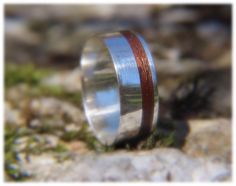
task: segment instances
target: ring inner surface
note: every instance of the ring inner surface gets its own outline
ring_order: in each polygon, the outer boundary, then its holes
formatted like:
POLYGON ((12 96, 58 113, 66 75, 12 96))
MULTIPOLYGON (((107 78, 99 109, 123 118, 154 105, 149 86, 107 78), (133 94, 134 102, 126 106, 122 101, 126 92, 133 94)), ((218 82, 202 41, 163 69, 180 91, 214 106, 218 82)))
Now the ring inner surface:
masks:
POLYGON ((114 141, 117 133, 119 129, 120 117, 120 100, 118 83, 116 74, 114 66, 110 55, 108 51, 103 42, 99 39, 93 38, 87 42, 82 55, 81 59, 82 79, 83 101, 86 115, 89 122, 94 131, 96 136, 100 139, 102 143, 107 144, 112 144, 114 141))

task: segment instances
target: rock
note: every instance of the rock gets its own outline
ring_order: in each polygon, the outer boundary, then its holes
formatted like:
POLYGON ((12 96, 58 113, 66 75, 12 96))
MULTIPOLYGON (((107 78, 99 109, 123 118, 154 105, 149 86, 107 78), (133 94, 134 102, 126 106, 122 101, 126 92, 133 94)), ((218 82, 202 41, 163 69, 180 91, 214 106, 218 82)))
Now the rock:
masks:
POLYGON ((14 149, 15 152, 23 152, 29 150, 34 150, 34 149, 38 150, 42 149, 42 150, 46 149, 50 149, 54 148, 58 145, 59 141, 59 138, 56 136, 48 134, 34 134, 31 136, 27 136, 21 137, 16 139, 14 143, 15 144, 14 149))
POLYGON ((225 162, 212 157, 204 158, 197 158, 191 157, 175 149, 167 149, 163 148, 150 151, 131 152, 119 151, 113 153, 103 154, 88 153, 84 155, 75 155, 74 159, 67 161, 62 164, 57 163, 47 156, 35 157, 31 157, 32 159, 24 164, 24 168, 34 175, 34 181, 110 181, 216 181, 231 180, 231 166, 225 162))
POLYGON ((224 45, 229 38, 227 37, 231 36, 229 34, 230 31, 220 22, 215 21, 211 21, 209 22, 204 22, 197 25, 196 31, 200 38, 205 39, 211 40, 209 41, 216 43, 214 44, 220 46, 224 45))
POLYGON ((75 54, 75 50, 79 50, 77 49, 80 48, 81 44, 81 38, 79 37, 76 38, 74 37, 75 33, 74 29, 69 29, 68 31, 67 27, 64 27, 60 25, 56 25, 48 28, 46 34, 47 44, 45 47, 46 51, 49 55, 52 54, 56 54, 73 55, 75 54), (72 45, 73 42, 73 45, 75 41, 77 44, 76 46, 72 45))
POLYGON ((33 129, 41 131, 48 133, 53 133, 53 134, 58 136, 62 136, 67 126, 68 125, 70 129, 72 122, 73 124, 73 128, 79 131, 83 123, 84 119, 84 117, 81 110, 69 103, 64 101, 59 100, 55 98, 48 98, 44 97, 42 98, 34 99, 31 101, 30 108, 33 117, 32 117, 30 123, 29 121, 29 126, 33 129))
POLYGON ((156 56, 157 59, 162 61, 163 60, 165 60, 169 62, 170 60, 170 62, 175 61, 179 61, 180 59, 180 54, 181 54, 178 48, 167 48, 163 46, 159 45, 155 43, 150 43, 149 46, 151 50, 152 51, 154 56, 156 56))
POLYGON ((231 147, 232 147, 231 137, 232 127, 232 121, 228 119, 222 118, 219 118, 215 119, 204 119, 206 120, 201 119, 189 120, 189 133, 185 141, 185 144, 183 148, 183 151, 193 157, 214 156, 225 161, 229 163, 233 160, 231 160, 232 151, 231 147))
POLYGON ((20 101, 21 99, 25 99, 25 96, 30 89, 29 85, 25 84, 26 83, 22 83, 20 84, 19 84, 15 86, 8 88, 6 96, 7 99, 13 102, 16 102, 17 100, 20 101))
POLYGON ((50 168, 51 166, 55 166, 57 163, 56 159, 50 154, 43 154, 39 156, 29 155, 27 155, 23 153, 21 153, 19 157, 19 164, 21 172, 23 172, 28 175, 30 175, 33 179, 35 175, 34 174, 35 170, 33 169, 39 169, 37 170, 42 172, 40 174, 44 175, 50 174, 51 169, 50 168), (27 165, 30 164, 31 166, 30 170, 26 165, 27 165))
POLYGON ((14 143, 15 143, 15 145, 14 149, 16 152, 20 152, 24 150, 25 150, 25 149, 27 146, 29 141, 29 137, 27 136, 26 136, 16 139, 14 143))
POLYGON ((30 120, 28 126, 32 129, 34 130, 43 132, 56 134, 57 136, 61 136, 62 133, 66 124, 64 120, 62 118, 46 117, 42 117, 34 119, 30 120))
POLYGON ((43 148, 50 149, 50 148, 54 148, 58 145, 59 139, 57 136, 48 134, 35 134, 33 137, 34 141, 39 144, 44 146, 43 147, 43 148))
POLYGON ((33 128, 37 129, 35 128, 40 128, 41 123, 39 119, 32 119, 29 123, 29 127, 33 128))
POLYGON ((6 61, 16 62, 21 63, 30 62, 34 60, 39 57, 39 46, 43 45, 42 44, 42 41, 41 36, 36 33, 33 32, 27 28, 27 21, 23 19, 19 18, 11 18, 7 19, 6 17, 7 20, 4 29, 5 27, 5 43, 6 48, 8 48, 5 53, 6 61))
POLYGON ((58 137, 57 137, 53 135, 47 135, 43 138, 45 138, 46 146, 46 148, 55 148, 58 144, 59 140, 58 137))
POLYGON ((75 93, 80 91, 81 87, 80 82, 80 72, 78 68, 75 69, 71 71, 67 71, 61 72, 57 74, 53 74, 53 75, 46 78, 42 80, 42 83, 46 85, 53 86, 55 86, 63 88, 63 90, 70 92, 75 92, 75 93))
POLYGON ((13 86, 9 88, 7 88, 6 99, 11 105, 13 108, 18 110, 23 113, 21 114, 26 114, 26 115, 28 114, 24 112, 26 111, 27 113, 27 110, 29 102, 30 96, 29 98, 29 93, 31 90, 30 86, 24 83, 23 83, 15 86, 13 86))
POLYGON ((189 95, 188 100, 189 107, 185 110, 191 111, 191 107, 195 104, 201 103, 201 99, 207 100, 205 106, 199 109, 199 111, 193 108, 193 115, 201 115, 207 117, 231 117, 232 103, 231 70, 231 58, 230 52, 227 52, 213 64, 214 63, 208 63, 203 61, 199 61, 191 59, 187 59, 179 61, 158 61, 157 69, 159 82, 159 94, 163 104, 167 104, 160 109, 170 111, 176 113, 181 113, 178 105, 176 110, 172 108, 176 106, 170 101, 176 98, 174 97, 179 97, 184 103, 184 96, 178 95, 179 91, 182 95, 186 88, 191 90, 185 95, 189 95), (191 92, 194 93, 191 98, 191 92), (170 104, 173 107, 168 108, 170 104), (209 95, 205 94, 209 91, 209 95))
POLYGON ((16 19, 8 19, 6 22, 5 29, 6 37, 9 43, 10 42, 14 42, 17 44, 22 44, 31 46, 35 46, 39 44, 40 42, 40 36, 30 31, 27 27, 27 22, 21 19, 22 20, 16 19))
POLYGON ((214 116, 217 117, 226 117, 231 118, 232 116, 232 72, 231 68, 227 67, 229 68, 223 68, 211 73, 208 73, 208 76, 206 76, 205 83, 206 85, 211 86, 214 88, 214 92, 211 99, 211 110, 214 116))
POLYGON ((66 127, 65 125, 65 132, 72 132, 79 131, 80 130, 80 126, 79 128, 76 124, 72 123, 70 125, 69 123, 66 127))
POLYGON ((20 17, 27 18, 34 21, 37 20, 49 20, 53 19, 59 21, 73 21, 71 20, 78 21, 85 19, 92 18, 97 17, 95 18, 105 19, 115 15, 121 17, 125 17, 130 18, 128 17, 140 18, 148 16, 149 12, 152 8, 152 5, 131 5, 137 11, 130 11, 130 6, 121 5, 117 6, 111 5, 102 5, 104 6, 90 5, 77 6, 71 5, 63 5, 63 7, 59 5, 52 6, 36 5, 38 6, 33 5, 29 5, 25 6, 25 5, 20 6, 12 5, 7 5, 6 8, 6 15, 10 17, 12 14, 20 17))
POLYGON ((190 9, 182 8, 176 8, 170 9, 172 8, 164 10, 160 13, 158 19, 160 23, 169 24, 189 23, 193 23, 193 22, 197 21, 198 17, 198 15, 196 11, 190 9))
POLYGON ((5 114, 5 123, 16 125, 20 126, 21 125, 25 124, 25 120, 23 116, 22 115, 21 111, 18 109, 13 108, 11 104, 9 102, 5 102, 4 112, 5 114))
POLYGON ((231 68, 232 58, 232 51, 230 50, 228 51, 227 51, 221 55, 218 59, 219 60, 216 60, 214 64, 212 62, 212 69, 224 69, 231 68))
POLYGON ((204 22, 197 25, 196 29, 196 33, 198 40, 198 44, 196 43, 198 47, 196 51, 197 55, 198 56, 205 59, 206 60, 211 62, 214 64, 217 59, 218 59, 220 55, 230 50, 231 50, 231 36, 230 32, 231 29, 227 27, 222 23, 218 21, 210 21, 208 22, 204 22))
POLYGON ((193 59, 184 59, 186 60, 170 61, 165 60, 159 61, 157 69, 158 73, 162 75, 170 75, 174 76, 179 75, 183 75, 188 77, 191 74, 196 74, 205 71, 207 67, 209 70, 209 67, 202 61, 197 60, 193 59))
POLYGON ((67 144, 68 149, 73 152, 79 153, 80 154, 84 154, 89 153, 89 150, 87 146, 84 142, 80 141, 76 140, 78 141, 73 141, 67 144))
POLYGON ((30 109, 33 113, 36 116, 40 117, 44 117, 61 118, 63 121, 63 117, 66 121, 67 119, 66 124, 70 122, 67 121, 69 121, 73 122, 79 125, 83 120, 83 116, 80 109, 79 109, 71 104, 61 100, 54 98, 49 98, 43 97, 45 98, 33 99, 31 102, 30 109))

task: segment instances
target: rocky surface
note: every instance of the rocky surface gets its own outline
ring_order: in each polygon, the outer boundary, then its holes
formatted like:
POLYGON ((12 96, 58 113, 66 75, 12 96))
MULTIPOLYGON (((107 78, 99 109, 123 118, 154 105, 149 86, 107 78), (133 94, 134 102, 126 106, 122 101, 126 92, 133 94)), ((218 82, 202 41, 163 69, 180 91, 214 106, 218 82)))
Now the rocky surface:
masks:
POLYGON ((193 120, 189 122, 189 133, 186 139, 186 143, 184 144, 183 151, 188 154, 192 156, 198 157, 201 156, 205 157, 206 156, 212 156, 217 155, 219 159, 220 158, 225 160, 225 161, 229 163, 232 161, 231 158, 232 154, 231 147, 232 146, 231 139, 232 128, 231 121, 223 118, 216 118, 218 119, 206 120, 193 120))
MULTIPOLYGON (((34 116, 36 116, 40 118, 51 117, 51 119, 55 121, 58 120, 58 122, 55 122, 59 127, 60 123, 60 121, 66 120, 67 122, 67 124, 71 122, 72 123, 77 123, 77 124, 82 122, 84 117, 83 116, 81 112, 81 110, 74 106, 69 103, 61 101, 57 99, 53 98, 48 98, 44 97, 46 98, 35 99, 31 100, 31 102, 29 108, 34 116), (64 117, 65 118, 60 118, 60 117, 64 117)), ((62 125, 65 123, 60 124, 62 125)))
POLYGON ((146 151, 129 151, 119 150, 105 154, 101 153, 96 153, 87 151, 83 152, 72 153, 69 159, 63 162, 59 162, 49 154, 44 154, 40 156, 33 155, 26 158, 22 153, 21 160, 22 168, 27 174, 33 177, 29 180, 40 181, 136 181, 140 180, 153 181, 231 181, 231 121, 223 118, 210 120, 197 120, 189 121, 189 125, 190 131, 187 137, 185 145, 182 152, 177 149, 171 148, 162 148, 146 151), (214 136, 220 136, 220 139, 211 138, 214 136))
POLYGON ((192 6, 178 5, 180 6, 166 5, 157 6, 151 5, 141 5, 129 6, 121 5, 83 6, 6 5, 5 10, 5 136, 5 180, 10 181, 147 181, 231 181, 232 173, 232 90, 231 83, 232 79, 231 22, 231 5, 192 6), (107 147, 100 144, 94 137, 85 120, 81 105, 81 95, 80 72, 78 68, 78 62, 84 42, 91 35, 123 29, 132 29, 142 34, 147 41, 157 64, 158 77, 159 83, 160 109, 158 126, 148 138, 133 144, 128 143, 123 146, 115 146, 107 147))
POLYGON ((219 160, 217 156, 210 157, 201 157, 195 158, 187 155, 178 150, 170 148, 169 149, 161 148, 156 150, 146 151, 130 152, 120 151, 104 154, 97 154, 91 153, 84 155, 76 154, 72 160, 61 163, 56 163, 54 159, 47 155, 44 155, 40 157, 32 157, 25 163, 23 168, 29 171, 33 176, 33 181, 226 181, 230 181, 231 177, 231 165, 219 160))
POLYGON ((79 68, 75 68, 74 70, 70 71, 66 71, 58 73, 56 73, 44 79, 43 82, 45 85, 52 86, 58 86, 65 90, 69 92, 79 92, 81 89, 80 77, 80 73, 79 68))
MULTIPOLYGON (((102 153, 97 153, 81 149, 86 149, 86 147, 79 145, 80 151, 72 150, 68 159, 62 162, 55 159, 52 154, 44 153, 39 156, 33 155, 26 156, 23 152, 20 155, 21 168, 25 175, 30 175, 29 181, 116 181, 230 181, 232 172, 231 167, 231 121, 223 118, 208 120, 193 120, 188 122, 189 132, 186 138, 186 142, 182 151, 175 148, 158 148, 151 150, 141 150, 131 151, 117 150, 112 152, 102 153), (218 140, 211 136, 218 136, 218 140)), ((18 144, 24 142, 25 138, 18 140, 18 144)), ((51 145, 55 144, 58 141, 53 139, 51 145)), ((178 130, 180 135, 180 125, 178 130)), ((44 136, 38 136, 42 138, 44 136)))

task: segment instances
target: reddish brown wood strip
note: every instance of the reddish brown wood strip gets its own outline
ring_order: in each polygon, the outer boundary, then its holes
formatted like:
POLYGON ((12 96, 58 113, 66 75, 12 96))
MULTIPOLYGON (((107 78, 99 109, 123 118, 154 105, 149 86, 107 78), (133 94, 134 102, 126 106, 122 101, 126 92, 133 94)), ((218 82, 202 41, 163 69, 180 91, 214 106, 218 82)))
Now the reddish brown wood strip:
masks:
POLYGON ((142 100, 142 107, 143 111, 142 116, 142 122, 140 132, 141 135, 146 135, 150 132, 152 124, 153 119, 154 107, 154 91, 152 75, 147 56, 143 47, 142 44, 137 36, 133 33, 129 31, 121 31, 122 35, 126 38, 130 45, 132 49, 137 64, 141 82, 142 100))

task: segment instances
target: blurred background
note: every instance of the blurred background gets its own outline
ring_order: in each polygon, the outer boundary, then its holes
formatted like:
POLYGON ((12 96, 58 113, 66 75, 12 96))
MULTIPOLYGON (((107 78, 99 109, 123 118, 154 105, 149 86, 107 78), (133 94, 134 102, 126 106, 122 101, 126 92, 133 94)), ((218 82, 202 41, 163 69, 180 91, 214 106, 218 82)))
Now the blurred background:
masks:
MULTIPOLYGON (((42 171, 44 166, 38 162, 39 160, 47 162, 52 157, 58 161, 75 161, 73 154, 86 154, 92 152, 104 154, 120 150, 130 151, 137 150, 147 150, 164 147, 173 147, 195 158, 216 155, 222 159, 224 165, 231 164, 231 107, 232 37, 232 5, 73 5, 11 5, 5 5, 5 18, 4 23, 5 41, 5 176, 7 181, 28 180, 60 180, 60 177, 56 178, 51 171, 42 171), (150 47, 157 66, 159 84, 160 106, 160 129, 149 138, 139 143, 117 147, 105 147, 98 143, 87 126, 81 106, 80 86, 78 66, 82 48, 86 40, 92 35, 126 29, 131 29, 143 35, 150 47), (200 135, 191 132, 191 121, 206 125, 209 130, 203 127, 200 135), (217 135, 222 141, 216 141, 211 137, 217 135), (186 142, 188 135, 190 139, 186 142)), ((218 180, 229 180, 231 173, 230 169, 218 180)), ((83 180, 100 180, 90 177, 83 180)), ((83 179, 77 176, 78 181, 83 179)), ((201 174, 206 174, 203 170, 201 174)))

